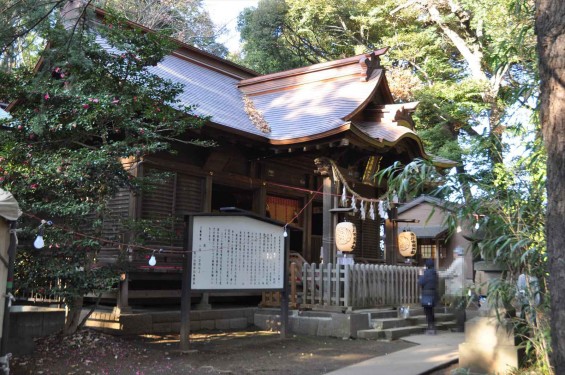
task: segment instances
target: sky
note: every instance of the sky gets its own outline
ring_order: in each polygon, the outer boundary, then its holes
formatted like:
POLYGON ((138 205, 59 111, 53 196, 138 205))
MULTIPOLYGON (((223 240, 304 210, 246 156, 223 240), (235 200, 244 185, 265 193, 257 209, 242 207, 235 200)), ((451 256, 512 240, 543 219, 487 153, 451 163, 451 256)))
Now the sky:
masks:
POLYGON ((240 12, 245 8, 255 6, 257 5, 258 0, 204 0, 204 6, 208 11, 213 22, 219 27, 226 26, 228 33, 218 38, 218 42, 224 44, 231 51, 237 51, 239 46, 239 34, 236 29, 237 25, 237 18, 240 12))

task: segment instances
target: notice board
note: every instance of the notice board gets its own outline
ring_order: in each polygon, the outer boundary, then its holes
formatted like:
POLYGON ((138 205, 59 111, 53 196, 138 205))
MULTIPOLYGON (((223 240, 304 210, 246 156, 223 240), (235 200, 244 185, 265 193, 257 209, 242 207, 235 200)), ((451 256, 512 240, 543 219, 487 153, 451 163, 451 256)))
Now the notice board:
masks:
POLYGON ((283 228, 279 225, 246 216, 234 215, 226 216, 193 216, 191 228, 191 250, 192 254, 190 282, 192 290, 282 290, 285 285, 285 239, 283 235, 283 228))

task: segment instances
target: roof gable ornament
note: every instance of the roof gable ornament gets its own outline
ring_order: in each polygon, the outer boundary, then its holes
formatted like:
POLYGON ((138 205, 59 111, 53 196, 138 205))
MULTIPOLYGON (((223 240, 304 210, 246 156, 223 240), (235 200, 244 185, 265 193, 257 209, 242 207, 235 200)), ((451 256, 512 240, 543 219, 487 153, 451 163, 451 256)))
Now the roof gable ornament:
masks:
POLYGON ((359 62, 362 68, 366 70, 365 82, 366 81, 370 79, 373 72, 378 69, 382 69, 382 67, 380 63, 380 56, 376 55, 375 51, 373 51, 369 56, 368 58, 362 58, 359 62))

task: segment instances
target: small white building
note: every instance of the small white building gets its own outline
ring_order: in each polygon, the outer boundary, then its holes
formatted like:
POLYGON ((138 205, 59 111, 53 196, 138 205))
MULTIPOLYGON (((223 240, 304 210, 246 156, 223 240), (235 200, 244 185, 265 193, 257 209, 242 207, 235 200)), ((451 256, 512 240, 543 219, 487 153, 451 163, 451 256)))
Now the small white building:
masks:
POLYGON ((431 196, 423 195, 398 207, 398 233, 405 231, 415 232, 417 239, 417 251, 413 259, 414 263, 419 266, 424 266, 425 259, 431 258, 435 260, 437 269, 447 269, 453 260, 453 250, 460 245, 465 251, 464 258, 465 267, 464 272, 467 286, 473 282, 473 255, 471 249, 471 243, 463 236, 471 232, 471 228, 466 228, 462 224, 455 232, 450 235, 446 223, 446 218, 453 209, 453 204, 431 196), (407 222, 413 220, 417 222, 407 222))

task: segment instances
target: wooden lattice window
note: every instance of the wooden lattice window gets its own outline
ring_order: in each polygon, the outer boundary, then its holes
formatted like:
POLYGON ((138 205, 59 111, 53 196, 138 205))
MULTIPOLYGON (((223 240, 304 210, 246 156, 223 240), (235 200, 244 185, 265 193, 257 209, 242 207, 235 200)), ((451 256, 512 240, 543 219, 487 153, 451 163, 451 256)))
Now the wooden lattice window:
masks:
POLYGON ((422 244, 421 246, 420 244, 420 249, 422 258, 426 259, 430 258, 435 259, 436 257, 436 245, 434 244, 422 244))

